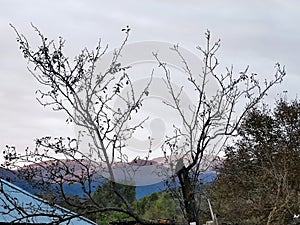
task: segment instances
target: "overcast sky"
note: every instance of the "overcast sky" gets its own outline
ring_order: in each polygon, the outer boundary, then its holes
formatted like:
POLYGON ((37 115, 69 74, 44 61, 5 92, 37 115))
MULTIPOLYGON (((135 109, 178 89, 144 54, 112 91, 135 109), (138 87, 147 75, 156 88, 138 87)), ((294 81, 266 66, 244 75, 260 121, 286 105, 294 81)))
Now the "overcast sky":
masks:
POLYGON ((33 146, 34 138, 49 135, 72 135, 73 126, 66 126, 64 116, 43 108, 35 99, 35 92, 38 88, 37 82, 31 76, 26 68, 26 62, 22 57, 15 39, 15 35, 8 23, 12 23, 17 29, 31 40, 36 40, 29 23, 33 22, 47 37, 55 39, 60 35, 67 40, 66 47, 71 57, 76 54, 84 47, 93 48, 100 38, 112 48, 117 47, 124 36, 120 30, 128 24, 132 29, 129 42, 144 41, 161 41, 173 43, 178 43, 185 48, 196 53, 195 47, 204 43, 204 33, 208 28, 215 39, 221 38, 222 46, 219 53, 220 69, 233 65, 238 72, 250 64, 250 70, 259 74, 263 80, 274 73, 274 65, 277 61, 286 66, 287 75, 283 84, 275 90, 269 98, 270 103, 278 94, 287 89, 289 98, 294 98, 300 94, 299 86, 300 82, 300 25, 300 1, 294 0, 253 0, 249 1, 219 0, 180 0, 124 0, 120 1, 112 0, 108 1, 100 0, 26 0, 0 0, 0 7, 0 123, 0 148, 3 149, 6 144, 14 145, 21 149, 27 146, 33 146))

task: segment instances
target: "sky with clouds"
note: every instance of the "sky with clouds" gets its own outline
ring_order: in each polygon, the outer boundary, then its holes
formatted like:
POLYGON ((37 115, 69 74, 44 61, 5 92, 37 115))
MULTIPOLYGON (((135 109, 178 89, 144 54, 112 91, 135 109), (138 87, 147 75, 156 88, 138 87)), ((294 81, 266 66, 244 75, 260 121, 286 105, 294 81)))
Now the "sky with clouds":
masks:
POLYGON ((270 77, 274 72, 274 66, 277 61, 286 66, 287 75, 283 84, 274 90, 269 98, 270 102, 276 98, 277 94, 287 90, 289 98, 294 98, 300 94, 300 67, 299 63, 300 55, 300 25, 300 1, 294 0, 221 0, 188 0, 184 1, 176 0, 112 0, 108 1, 98 0, 29 0, 25 1, 17 0, 1 0, 0 5, 0 121, 0 148, 4 150, 5 144, 14 145, 20 149, 33 145, 35 138, 47 135, 71 135, 74 127, 64 124, 65 118, 63 114, 55 113, 39 105, 35 98, 35 92, 38 88, 38 84, 26 69, 26 62, 22 57, 15 38, 15 34, 9 24, 13 25, 30 40, 35 43, 36 37, 30 25, 31 22, 50 38, 57 39, 59 35, 66 39, 66 49, 70 57, 74 56, 84 47, 93 48, 100 38, 112 48, 117 47, 123 39, 124 35, 120 30, 128 24, 132 29, 129 42, 146 41, 160 41, 178 44, 198 55, 195 46, 205 44, 204 33, 208 28, 215 39, 221 38, 222 45, 218 55, 221 63, 220 69, 225 71, 226 66, 234 65, 236 71, 242 70, 250 64, 250 70, 259 74, 261 78, 270 77))

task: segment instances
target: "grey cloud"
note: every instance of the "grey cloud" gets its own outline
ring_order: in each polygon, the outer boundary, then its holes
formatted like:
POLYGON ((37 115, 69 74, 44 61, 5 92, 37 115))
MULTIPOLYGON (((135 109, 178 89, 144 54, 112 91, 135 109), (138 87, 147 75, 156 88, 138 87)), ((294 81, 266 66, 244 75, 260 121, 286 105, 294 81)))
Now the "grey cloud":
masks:
POLYGON ((29 145, 34 139, 42 134, 72 134, 72 128, 65 126, 64 116, 49 112, 41 107, 35 100, 34 91, 38 88, 37 84, 26 70, 26 63, 18 49, 13 31, 8 24, 12 23, 34 43, 38 43, 30 24, 32 22, 51 38, 55 39, 61 35, 67 40, 66 45, 67 53, 71 56, 77 54, 85 45, 89 48, 94 47, 100 37, 112 47, 118 46, 123 38, 121 28, 128 24, 133 28, 130 39, 131 42, 144 40, 167 41, 174 43, 178 43, 196 53, 195 46, 204 43, 204 33, 206 29, 210 29, 214 38, 222 38, 222 46, 219 53, 221 65, 220 71, 233 63, 237 69, 241 69, 250 64, 254 71, 264 74, 273 73, 273 65, 277 60, 287 65, 287 70, 290 74, 279 91, 287 89, 294 94, 299 94, 299 89, 296 84, 300 81, 300 70, 298 65, 299 51, 300 28, 297 24, 300 18, 299 10, 300 2, 295 0, 280 1, 266 0, 241 1, 231 0, 218 1, 190 0, 185 1, 175 0, 160 1, 156 0, 103 1, 95 0, 88 1, 72 0, 67 1, 51 0, 44 1, 34 0, 23 1, 9 0, 1 2, 0 13, 0 111, 0 148, 10 142, 22 147, 29 145))

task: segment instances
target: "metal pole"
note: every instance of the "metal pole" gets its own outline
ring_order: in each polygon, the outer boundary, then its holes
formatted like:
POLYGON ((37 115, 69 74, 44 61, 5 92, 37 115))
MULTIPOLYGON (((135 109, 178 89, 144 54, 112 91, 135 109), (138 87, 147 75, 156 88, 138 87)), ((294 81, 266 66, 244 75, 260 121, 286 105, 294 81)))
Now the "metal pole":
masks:
POLYGON ((218 222, 216 216, 213 212, 211 204, 209 199, 207 199, 210 211, 212 219, 212 220, 214 223, 214 225, 218 225, 218 222))
POLYGON ((212 220, 215 221, 215 219, 213 218, 215 218, 212 208, 211 204, 209 199, 207 199, 210 211, 212 220))

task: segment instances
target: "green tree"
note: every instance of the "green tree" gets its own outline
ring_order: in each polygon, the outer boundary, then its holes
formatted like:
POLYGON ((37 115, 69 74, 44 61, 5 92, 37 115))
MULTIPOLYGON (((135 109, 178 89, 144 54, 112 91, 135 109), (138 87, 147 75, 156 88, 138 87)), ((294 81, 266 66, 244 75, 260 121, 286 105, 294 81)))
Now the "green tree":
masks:
MULTIPOLYGON (((122 199, 127 199, 128 204, 132 204, 135 199, 136 192, 136 188, 132 182, 129 186, 128 182, 125 184, 119 183, 115 183, 109 180, 99 186, 95 193, 93 194, 92 201, 97 204, 101 204, 105 208, 113 207, 116 208, 127 208, 122 199), (118 189, 117 194, 114 190, 114 188, 118 189)), ((113 211, 109 211, 105 212, 96 212, 92 214, 88 215, 88 217, 99 224, 107 224, 111 221, 113 221, 125 219, 129 219, 133 220, 134 219, 127 214, 123 212, 113 211)))
POLYGON ((148 196, 144 196, 142 199, 136 200, 133 204, 139 214, 143 216, 144 218, 152 220, 165 219, 174 219, 179 220, 180 218, 180 214, 176 208, 175 203, 172 197, 171 196, 170 192, 166 191, 158 193, 155 192, 148 196))
POLYGON ((112 211, 114 212, 105 212, 107 213, 100 212, 96 213, 95 218, 91 218, 93 219, 98 223, 96 224, 103 225, 107 225, 111 222, 116 221, 120 221, 124 220, 129 221, 133 221, 134 219, 127 214, 123 212, 118 212, 112 211))
POLYGON ((276 104, 275 110, 271 110, 265 106, 261 109, 252 110, 247 116, 239 130, 239 138, 234 145, 227 148, 225 160, 219 170, 219 176, 214 185, 213 191, 211 195, 214 200, 214 206, 222 220, 234 223, 245 224, 285 224, 293 218, 293 214, 299 214, 300 210, 300 167, 300 104, 297 100, 289 102, 281 98, 276 104))
POLYGON ((136 188, 133 182, 130 186, 128 183, 126 185, 121 183, 117 183, 110 181, 108 181, 103 184, 99 186, 97 190, 94 194, 93 196, 93 200, 102 204, 107 207, 109 206, 122 207, 124 203, 123 202, 122 198, 125 198, 128 202, 130 204, 135 200, 136 190, 136 188), (113 187, 112 188, 113 184, 116 189, 118 189, 118 193, 114 192, 113 187))

